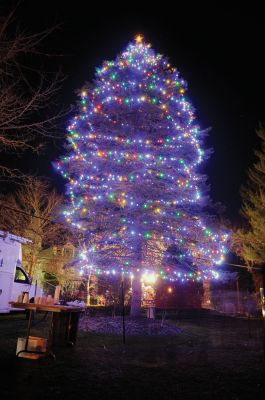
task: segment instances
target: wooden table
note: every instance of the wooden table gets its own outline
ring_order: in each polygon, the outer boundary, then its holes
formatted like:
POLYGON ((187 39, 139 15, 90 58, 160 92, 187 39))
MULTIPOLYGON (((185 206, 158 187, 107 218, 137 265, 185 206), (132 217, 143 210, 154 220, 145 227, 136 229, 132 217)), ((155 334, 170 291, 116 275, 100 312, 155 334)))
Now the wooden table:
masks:
POLYGON ((29 303, 10 302, 11 306, 15 308, 19 308, 29 310, 29 318, 28 322, 26 340, 25 349, 18 352, 17 355, 18 356, 22 353, 49 354, 54 358, 56 358, 52 350, 52 346, 56 335, 56 329, 60 325, 55 315, 59 315, 63 313, 66 317, 65 336, 64 340, 65 344, 69 344, 73 346, 75 343, 76 334, 80 312, 84 312, 84 309, 80 307, 76 307, 61 305, 52 305, 29 303), (33 311, 38 311, 51 312, 52 314, 49 336, 49 343, 48 348, 45 352, 39 351, 28 350, 28 346, 31 328, 32 326, 32 315, 33 311))

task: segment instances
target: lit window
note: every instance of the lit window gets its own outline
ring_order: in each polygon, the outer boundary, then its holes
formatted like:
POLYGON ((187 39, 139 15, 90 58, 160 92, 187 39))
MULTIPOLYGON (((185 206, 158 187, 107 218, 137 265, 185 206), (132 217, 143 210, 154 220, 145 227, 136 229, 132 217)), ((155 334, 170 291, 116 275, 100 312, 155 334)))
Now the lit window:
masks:
POLYGON ((74 252, 72 247, 64 247, 63 252, 64 256, 67 257, 72 257, 74 256, 74 252))

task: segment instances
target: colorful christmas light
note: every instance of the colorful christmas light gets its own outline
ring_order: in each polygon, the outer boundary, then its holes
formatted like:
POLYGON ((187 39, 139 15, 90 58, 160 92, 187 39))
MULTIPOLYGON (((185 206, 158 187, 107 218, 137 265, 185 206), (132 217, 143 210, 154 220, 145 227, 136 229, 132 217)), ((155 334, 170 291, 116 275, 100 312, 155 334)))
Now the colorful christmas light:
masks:
MULTIPOLYGON (((216 279, 219 275, 213 268, 225 259, 227 234, 207 226, 207 217, 203 217, 206 196, 205 177, 197 171, 200 163, 207 158, 207 153, 201 147, 204 134, 196 122, 193 108, 186 98, 187 84, 163 56, 154 52, 149 44, 144 43, 143 36, 139 35, 114 61, 107 61, 98 69, 93 87, 84 87, 80 93, 80 109, 69 125, 68 132, 68 154, 56 163, 56 168, 68 182, 67 188, 70 204, 64 213, 66 220, 75 227, 83 231, 87 242, 96 242, 93 258, 95 262, 94 269, 98 273, 116 274, 120 272, 131 275, 138 268, 145 269, 148 274, 156 272, 162 279, 185 281, 189 280, 216 279), (149 257, 148 248, 155 243, 160 249, 160 255, 149 257)), ((83 268, 91 264, 89 245, 83 255, 83 268)))

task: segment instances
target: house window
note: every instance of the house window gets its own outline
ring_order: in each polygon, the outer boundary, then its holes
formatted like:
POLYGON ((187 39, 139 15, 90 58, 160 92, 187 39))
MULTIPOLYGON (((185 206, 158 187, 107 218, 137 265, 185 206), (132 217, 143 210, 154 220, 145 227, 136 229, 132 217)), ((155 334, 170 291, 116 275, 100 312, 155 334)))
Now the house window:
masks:
POLYGON ((73 257, 74 255, 74 251, 73 247, 64 247, 63 252, 64 256, 67 257, 73 257))
POLYGON ((53 254, 58 257, 63 257, 64 255, 64 253, 63 248, 56 246, 54 246, 53 249, 53 254))

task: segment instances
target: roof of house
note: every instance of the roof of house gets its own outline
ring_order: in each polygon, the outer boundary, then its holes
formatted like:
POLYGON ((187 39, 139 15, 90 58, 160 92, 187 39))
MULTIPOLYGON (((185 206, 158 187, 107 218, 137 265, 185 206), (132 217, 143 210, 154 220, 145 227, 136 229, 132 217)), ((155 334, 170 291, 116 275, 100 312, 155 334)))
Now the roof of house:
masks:
POLYGON ((29 239, 19 236, 12 234, 7 231, 4 231, 0 230, 0 237, 4 239, 4 240, 6 239, 19 242, 19 243, 28 244, 33 242, 29 239))

